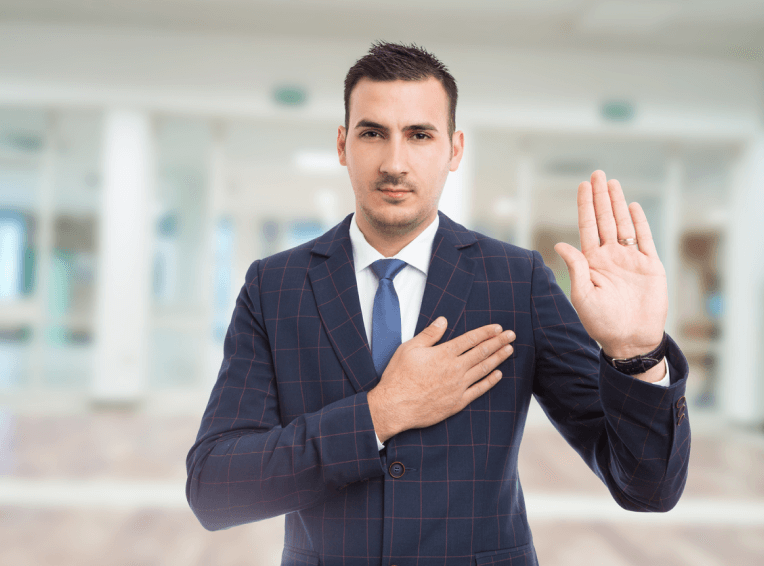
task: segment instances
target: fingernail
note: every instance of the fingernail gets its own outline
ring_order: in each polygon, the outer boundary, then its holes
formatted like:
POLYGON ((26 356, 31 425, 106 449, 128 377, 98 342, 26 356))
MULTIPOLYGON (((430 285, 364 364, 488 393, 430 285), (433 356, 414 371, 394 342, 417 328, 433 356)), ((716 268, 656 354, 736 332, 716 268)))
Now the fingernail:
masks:
POLYGON ((502 327, 500 325, 496 325, 494 328, 496 334, 498 334, 502 331, 502 327))
POLYGON ((446 326, 446 320, 445 318, 441 316, 436 319, 434 323, 434 326, 441 328, 446 326))

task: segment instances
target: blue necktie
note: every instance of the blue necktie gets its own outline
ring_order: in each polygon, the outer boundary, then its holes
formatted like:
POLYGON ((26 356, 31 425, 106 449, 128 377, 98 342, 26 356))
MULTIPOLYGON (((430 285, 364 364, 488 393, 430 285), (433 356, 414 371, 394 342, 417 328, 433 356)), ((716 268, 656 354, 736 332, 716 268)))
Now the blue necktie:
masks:
POLYGON ((401 343, 401 318, 399 301, 393 285, 393 279, 407 263, 397 259, 383 259, 373 262, 371 267, 379 279, 379 285, 374 300, 372 326, 372 357, 378 376, 381 376, 394 353, 401 343))

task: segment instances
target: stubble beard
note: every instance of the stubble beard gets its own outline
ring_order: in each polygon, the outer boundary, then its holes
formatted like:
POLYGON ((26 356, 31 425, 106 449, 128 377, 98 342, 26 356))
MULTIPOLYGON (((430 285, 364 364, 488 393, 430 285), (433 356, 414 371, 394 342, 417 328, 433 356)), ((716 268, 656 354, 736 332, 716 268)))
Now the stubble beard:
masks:
MULTIPOLYGON (((413 211, 413 216, 397 220, 392 220, 370 208, 361 204, 360 209, 365 219, 375 231, 386 236, 396 237, 405 236, 418 228, 426 219, 426 213, 419 211, 413 211)), ((405 189, 417 193, 417 187, 408 180, 403 177, 397 177, 390 175, 382 175, 374 182, 373 191, 379 190, 387 186, 396 187, 401 184, 405 189)))

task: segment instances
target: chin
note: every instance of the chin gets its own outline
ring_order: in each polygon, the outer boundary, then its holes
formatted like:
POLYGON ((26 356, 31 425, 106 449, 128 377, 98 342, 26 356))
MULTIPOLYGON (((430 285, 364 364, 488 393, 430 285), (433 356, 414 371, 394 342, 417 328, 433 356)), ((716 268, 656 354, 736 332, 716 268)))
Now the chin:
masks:
POLYGON ((405 234, 415 229, 424 221, 425 217, 414 212, 392 211, 387 212, 363 210, 364 215, 370 224, 379 232, 398 235, 405 234))

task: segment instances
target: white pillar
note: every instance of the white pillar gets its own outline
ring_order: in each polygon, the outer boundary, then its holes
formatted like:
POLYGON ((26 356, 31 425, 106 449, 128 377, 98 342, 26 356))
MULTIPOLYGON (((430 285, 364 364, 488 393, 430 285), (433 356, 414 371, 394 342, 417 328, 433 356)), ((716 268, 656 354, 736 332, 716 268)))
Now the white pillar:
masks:
POLYGON ((516 174, 517 174, 517 208, 515 236, 516 240, 515 244, 522 248, 531 249, 533 244, 532 240, 533 236, 532 199, 534 179, 534 160, 528 149, 523 149, 519 155, 516 174))
POLYGON ((47 333, 49 332, 50 318, 49 310, 51 269, 55 241, 54 224, 55 220, 54 189, 59 141, 58 117, 54 111, 47 116, 46 138, 41 168, 38 203, 36 207, 37 217, 37 228, 38 254, 36 262, 36 287, 34 299, 35 309, 35 331, 32 338, 32 354, 30 358, 29 389, 44 389, 44 380, 47 333))
POLYGON ((131 403, 141 400, 146 390, 148 365, 147 353, 150 307, 150 282, 152 261, 151 216, 150 200, 153 175, 151 119, 147 113, 116 108, 105 115, 103 154, 103 191, 99 232, 99 256, 97 278, 96 347, 94 374, 91 393, 94 401, 101 403, 131 403))
POLYGON ((473 150, 474 140, 471 130, 463 130, 465 139, 464 154, 458 169, 449 173, 444 189, 439 202, 439 209, 454 221, 471 229, 472 211, 472 198, 474 186, 473 150))
POLYGON ((730 218, 723 257, 724 308, 722 321, 723 343, 722 364, 717 389, 722 413, 728 420, 745 425, 758 425, 764 422, 764 375, 762 350, 764 346, 763 322, 764 318, 764 240, 761 233, 764 216, 764 133, 760 132, 745 149, 738 165, 732 187, 730 218))
MULTIPOLYGON (((203 286, 202 300, 205 310, 205 356, 202 377, 197 384, 200 390, 208 391, 216 380, 221 360, 221 348, 210 330, 216 327, 216 286, 217 268, 219 259, 218 224, 224 216, 224 203, 226 188, 227 162, 225 149, 226 135, 226 126, 221 120, 213 124, 211 130, 211 144, 208 151, 210 173, 204 224, 206 236, 204 242, 205 261, 201 272, 205 278, 203 286)), ((236 295, 229 285, 228 293, 235 299, 236 295)), ((240 287, 242 281, 237 281, 240 287)))
POLYGON ((680 245, 682 219, 681 212, 683 173, 683 165, 679 157, 675 156, 670 159, 668 165, 667 176, 662 205, 662 231, 661 260, 667 275, 669 304, 668 315, 665 329, 667 333, 673 337, 677 336, 676 320, 677 310, 677 287, 680 274, 680 245))

